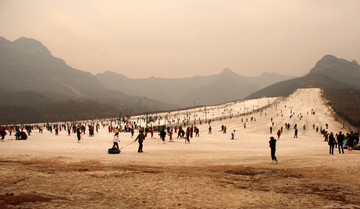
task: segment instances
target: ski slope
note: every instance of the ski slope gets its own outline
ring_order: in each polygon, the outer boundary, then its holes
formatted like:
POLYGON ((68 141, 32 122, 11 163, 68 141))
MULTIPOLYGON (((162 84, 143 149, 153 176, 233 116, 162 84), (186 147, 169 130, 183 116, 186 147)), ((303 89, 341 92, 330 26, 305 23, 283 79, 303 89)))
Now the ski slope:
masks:
MULTIPOLYGON (((223 105, 206 107, 206 121, 211 120, 212 134, 208 133, 209 123, 204 123, 205 117, 205 107, 157 114, 163 117, 167 116, 166 124, 178 125, 187 120, 191 126, 195 117, 196 125, 200 130, 200 137, 193 137, 190 144, 185 144, 184 139, 176 139, 177 133, 173 134, 174 142, 169 142, 167 137, 165 143, 160 142, 157 132, 154 139, 148 136, 144 142, 144 153, 137 154, 137 144, 129 133, 120 133, 120 147, 127 146, 121 150, 121 155, 108 155, 106 150, 112 146, 113 134, 108 132, 106 127, 102 129, 93 137, 83 136, 81 143, 77 143, 76 134, 68 135, 64 130, 57 136, 44 130, 43 135, 34 131, 27 141, 9 140, 13 137, 6 136, 5 142, 1 143, 0 151, 4 157, 17 158, 43 158, 60 157, 69 161, 98 160, 107 163, 137 163, 152 164, 156 163, 169 164, 201 164, 205 163, 210 164, 262 163, 270 161, 269 136, 276 136, 276 131, 283 126, 284 131, 277 143, 277 155, 280 160, 296 158, 307 156, 323 156, 328 154, 328 145, 324 141, 322 135, 313 129, 313 125, 325 128, 325 124, 329 125, 328 131, 336 132, 340 131, 349 132, 349 127, 343 128, 339 121, 335 121, 331 111, 322 97, 320 89, 299 89, 287 98, 264 98, 239 102, 227 103, 223 105), (294 124, 297 124, 299 130, 298 138, 294 138, 294 124), (227 126, 227 134, 221 131, 221 125, 227 126), (235 130, 235 140, 230 139, 232 130, 235 130), (285 122, 291 125, 290 130, 285 130, 285 122), (270 134, 270 126, 273 126, 273 134, 270 134), (203 121, 201 125, 199 120, 203 121)), ((163 119, 148 125, 165 124, 165 120, 163 119)), ((137 120, 139 116, 134 116, 131 120, 137 120)))

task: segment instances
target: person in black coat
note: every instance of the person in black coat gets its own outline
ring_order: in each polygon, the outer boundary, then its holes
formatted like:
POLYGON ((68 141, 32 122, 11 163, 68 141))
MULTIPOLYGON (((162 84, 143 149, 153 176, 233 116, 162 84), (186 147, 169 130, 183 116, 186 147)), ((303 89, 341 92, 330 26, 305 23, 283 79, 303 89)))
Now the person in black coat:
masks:
POLYGON ((332 154, 333 156, 334 152, 334 147, 336 143, 335 137, 334 136, 332 132, 331 132, 329 136, 329 143, 328 141, 329 149, 329 154, 332 154))
POLYGON ((142 133, 145 132, 141 129, 139 132, 139 134, 136 138, 135 141, 139 140, 138 141, 139 145, 138 149, 138 153, 142 153, 143 152, 142 147, 143 149, 143 140, 145 139, 145 135, 142 133))
POLYGON ((81 133, 80 128, 77 128, 76 130, 78 142, 80 142, 81 138, 81 133))
POLYGON ((352 151, 353 149, 354 144, 355 140, 355 137, 353 132, 352 130, 348 138, 348 151, 352 151))
POLYGON ((294 138, 298 138, 298 129, 297 128, 295 129, 294 138))
POLYGON ((345 138, 341 131, 340 131, 337 137, 337 140, 339 153, 340 155, 342 150, 342 154, 344 154, 344 150, 343 146, 344 138, 345 138))
POLYGON ((269 143, 269 147, 271 148, 271 156, 272 160, 276 162, 277 163, 278 161, 275 155, 276 149, 276 144, 277 140, 273 137, 271 135, 269 143))
POLYGON ((164 129, 162 129, 159 135, 160 135, 160 136, 162 140, 164 144, 165 142, 166 133, 164 129))
POLYGON ((0 130, 1 140, 4 140, 5 136, 6 134, 7 136, 6 130, 5 132, 5 128, 3 128, 0 130))

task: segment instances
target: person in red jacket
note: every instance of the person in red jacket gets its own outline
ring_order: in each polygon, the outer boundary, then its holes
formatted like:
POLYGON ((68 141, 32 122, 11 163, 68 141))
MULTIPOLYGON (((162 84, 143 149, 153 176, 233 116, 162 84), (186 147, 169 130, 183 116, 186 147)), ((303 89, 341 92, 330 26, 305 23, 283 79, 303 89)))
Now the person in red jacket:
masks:
POLYGON ((169 134, 169 141, 172 142, 173 142, 172 136, 173 134, 174 133, 170 131, 169 134))

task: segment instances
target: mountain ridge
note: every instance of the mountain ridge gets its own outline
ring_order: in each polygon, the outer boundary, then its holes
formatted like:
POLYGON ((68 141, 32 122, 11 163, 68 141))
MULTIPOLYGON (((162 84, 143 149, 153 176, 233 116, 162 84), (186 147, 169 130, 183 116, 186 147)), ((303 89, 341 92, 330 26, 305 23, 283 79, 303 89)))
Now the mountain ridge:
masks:
MULTIPOLYGON (((16 118, 12 119, 10 115, 16 115, 14 111, 18 111, 20 107, 31 110, 36 110, 39 115, 44 114, 39 107, 44 105, 48 108, 50 105, 60 113, 53 112, 47 117, 38 117, 49 119, 54 116, 53 120, 64 119, 59 113, 65 114, 69 116, 78 114, 74 110, 83 107, 88 110, 86 106, 92 106, 91 111, 97 112, 96 117, 113 115, 115 116, 126 109, 130 112, 167 110, 176 108, 177 106, 154 100, 148 99, 146 103, 139 107, 138 102, 140 98, 128 95, 121 91, 115 91, 107 88, 91 73, 76 69, 68 66, 64 60, 52 56, 49 50, 37 40, 22 37, 12 42, 0 37, 0 94, 4 99, 0 104, 3 109, 7 109, 8 111, 3 112, 0 122, 5 118, 9 121, 16 122, 16 118), (62 109, 58 104, 69 106, 73 106, 73 108, 66 108, 62 109), (96 110, 97 105, 101 111, 96 110)), ((89 117, 93 117, 96 115, 89 112, 89 117)), ((22 114, 25 119, 25 115, 31 113, 26 112, 22 114)))
POLYGON ((350 122, 354 125, 360 126, 360 65, 355 61, 350 61, 330 55, 324 55, 315 65, 305 76, 284 81, 279 82, 262 89, 249 95, 246 99, 251 99, 270 96, 287 96, 299 88, 322 88, 325 97, 336 113, 350 122), (341 100, 337 98, 343 98, 341 100))
POLYGON ((197 99, 198 103, 197 105, 208 105, 219 104, 225 100, 230 101, 238 100, 242 99, 253 91, 257 90, 266 85, 274 83, 278 81, 287 79, 292 77, 273 73, 267 73, 265 72, 258 76, 253 77, 241 76, 233 72, 230 68, 225 68, 221 73, 205 76, 196 76, 181 78, 164 78, 158 77, 140 78, 132 79, 122 74, 108 71, 94 75, 108 88, 114 90, 122 89, 132 95, 145 96, 158 100, 165 101, 181 105, 183 107, 193 106, 193 100, 197 99))

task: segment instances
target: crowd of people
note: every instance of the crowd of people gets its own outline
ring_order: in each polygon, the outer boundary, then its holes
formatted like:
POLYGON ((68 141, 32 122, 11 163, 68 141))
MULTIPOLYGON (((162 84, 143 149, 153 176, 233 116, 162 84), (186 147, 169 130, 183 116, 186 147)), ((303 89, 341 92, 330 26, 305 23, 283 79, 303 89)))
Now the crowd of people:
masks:
MULTIPOLYGON (((55 132, 54 135, 59 135, 59 132, 66 131, 68 136, 76 135, 77 140, 80 144, 83 135, 88 131, 89 137, 93 137, 98 133, 100 128, 107 129, 109 133, 114 133, 113 144, 113 149, 120 150, 119 143, 120 143, 119 132, 130 133, 133 138, 136 129, 139 133, 134 140, 139 143, 138 152, 143 153, 143 142, 149 135, 152 139, 156 134, 153 132, 158 132, 159 138, 164 144, 167 138, 169 142, 174 142, 173 134, 177 134, 176 139, 184 139, 185 144, 190 144, 192 137, 200 137, 200 131, 196 124, 195 118, 192 125, 188 123, 191 117, 196 117, 197 115, 187 114, 182 120, 175 115, 171 119, 173 123, 170 122, 166 125, 155 124, 163 117, 151 118, 152 123, 145 127, 141 125, 143 120, 148 120, 145 118, 138 118, 134 121, 124 119, 121 121, 114 119, 106 120, 75 122, 28 125, 12 125, 0 126, 0 132, 1 140, 4 140, 7 135, 12 136, 13 132, 16 140, 25 139, 32 134, 33 130, 38 130, 39 134, 43 133, 44 129, 51 133, 55 132)), ((322 134, 329 146, 329 153, 333 155, 336 147, 340 153, 344 155, 344 149, 348 148, 348 151, 352 151, 353 147, 359 145, 359 132, 350 132, 344 135, 341 131, 335 134, 329 130, 329 124, 317 125, 313 124, 312 128, 316 132, 322 134)), ((276 144, 280 137, 284 132, 293 129, 293 138, 298 138, 299 128, 297 123, 291 125, 288 121, 284 124, 275 126, 275 119, 271 117, 270 122, 271 124, 269 130, 271 136, 274 132, 277 136, 277 140, 272 136, 270 137, 269 146, 271 150, 271 157, 273 161, 277 163, 279 159, 275 156, 276 148, 276 144)), ((244 130, 246 127, 246 123, 256 122, 256 118, 250 115, 244 118, 239 119, 240 125, 244 125, 244 130)), ((289 118, 292 122, 296 116, 299 122, 304 119, 304 115, 295 113, 291 108, 289 118)), ((212 128, 211 123, 215 119, 211 119, 205 121, 208 125, 208 133, 212 135, 212 128)), ((221 125, 221 132, 227 135, 227 125, 221 125)), ((231 141, 235 139, 236 130, 232 129, 230 136, 231 141)), ((259 111, 260 117, 267 116, 267 112, 259 111)), ((278 117, 284 117, 283 111, 277 114, 278 117)), ((223 121, 227 117, 221 117, 216 120, 223 121)), ((307 127, 304 123, 301 128, 305 131, 307 127)), ((202 125, 202 121, 199 117, 198 123, 202 125)), ((311 115, 315 115, 315 111, 311 110, 311 115)), ((168 119, 166 115, 164 118, 168 119)))
POLYGON ((329 148, 329 154, 333 155, 334 153, 334 148, 338 148, 339 154, 344 154, 344 148, 349 150, 347 151, 351 151, 355 148, 353 147, 359 145, 359 132, 355 133, 351 130, 350 133, 344 134, 340 131, 337 133, 330 132, 330 133, 324 129, 320 131, 322 135, 323 134, 325 143, 326 142, 328 142, 329 148))

